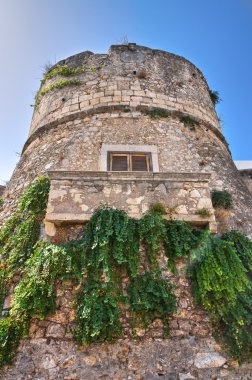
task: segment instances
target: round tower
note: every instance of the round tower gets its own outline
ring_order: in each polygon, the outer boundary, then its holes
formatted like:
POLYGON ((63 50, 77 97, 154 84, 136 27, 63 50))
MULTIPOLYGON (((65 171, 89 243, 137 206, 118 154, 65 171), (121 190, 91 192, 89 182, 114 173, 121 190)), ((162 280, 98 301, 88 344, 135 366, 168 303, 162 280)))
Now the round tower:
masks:
MULTIPOLYGON (((35 100, 34 111, 28 138, 24 146, 21 158, 4 193, 5 202, 1 220, 6 219, 12 212, 25 188, 39 175, 46 174, 51 181, 43 233, 50 242, 59 243, 78 238, 97 207, 101 204, 124 210, 133 218, 140 218, 155 204, 167 213, 163 218, 183 220, 199 228, 209 228, 212 233, 221 233, 226 230, 238 229, 252 236, 252 197, 234 164, 226 141, 222 134, 214 105, 213 95, 203 75, 192 63, 177 55, 130 44, 112 46, 107 54, 80 53, 57 63, 46 72, 35 100), (225 208, 212 194, 218 194, 229 199, 229 207, 225 208)), ((134 328, 127 304, 118 303, 125 313, 119 315, 123 330, 117 342, 92 343, 79 349, 72 337, 76 328, 76 313, 73 306, 87 276, 77 286, 75 277, 62 283, 62 277, 53 277, 54 294, 48 293, 46 301, 55 295, 55 314, 46 315, 42 320, 34 313, 30 320, 29 339, 21 341, 13 365, 5 367, 0 374, 0 379, 63 379, 67 380, 96 379, 126 379, 142 380, 163 378, 173 380, 226 378, 244 379, 251 367, 239 366, 238 362, 227 358, 213 337, 213 330, 205 311, 194 304, 186 271, 186 260, 177 255, 178 277, 167 270, 167 258, 162 255, 158 256, 161 281, 170 281, 176 286, 177 312, 170 319, 170 339, 165 336, 162 322, 155 314, 148 328, 134 328)), ((99 303, 99 297, 105 299, 104 304, 115 297, 112 291, 108 297, 102 286, 109 281, 105 276, 105 265, 101 270, 97 299, 92 304, 99 303)), ((10 293, 3 291, 4 300, 3 311, 11 310, 16 289, 6 274, 10 293)), ((122 296, 129 283, 123 276, 124 269, 120 267, 122 296)), ((42 216, 38 213, 32 216, 37 224, 39 236, 42 216)), ((144 252, 144 246, 138 245, 140 233, 136 230, 139 258, 144 252)), ((90 313, 98 325, 102 313, 99 309, 97 321, 96 312, 90 313)), ((49 268, 39 265, 38 273, 50 273, 49 268)), ((28 232, 21 228, 14 244, 20 240, 20 236, 28 232)), ((13 221, 21 226, 23 213, 13 221)), ((25 276, 37 272, 27 267, 25 276)), ((56 250, 64 248, 44 242, 56 250)), ((46 263, 52 255, 45 250, 46 263)), ((13 235, 18 227, 13 227, 8 233, 13 235)), ((92 230, 104 231, 97 224, 92 230)), ((13 248, 7 239, 6 250, 13 248)), ((91 245, 91 256, 97 243, 91 245)), ((40 286, 40 277, 33 287, 40 286)), ((12 338, 7 329, 4 336, 12 338)), ((23 255, 23 246, 19 244, 19 249, 23 255)), ((141 224, 134 220, 135 227, 141 224)), ((14 319, 15 327, 19 323, 14 319)))
POLYGON ((53 238, 59 225, 85 222, 100 203, 106 203, 124 209, 132 215, 138 217, 148 210, 150 203, 161 202, 178 218, 197 224, 208 224, 213 232, 223 229, 238 229, 252 235, 251 208, 251 195, 242 181, 232 160, 228 146, 222 134, 209 88, 203 75, 194 65, 182 57, 164 51, 156 50, 130 43, 126 45, 113 45, 107 54, 94 54, 88 51, 70 57, 59 62, 46 73, 36 97, 29 136, 24 146, 22 156, 8 185, 6 210, 13 205, 25 186, 39 174, 47 172, 51 180, 51 189, 46 219, 48 235, 53 238), (210 193, 214 190, 227 190, 233 197, 233 209, 225 215, 214 213, 210 193), (201 213, 207 209, 208 216, 201 213))

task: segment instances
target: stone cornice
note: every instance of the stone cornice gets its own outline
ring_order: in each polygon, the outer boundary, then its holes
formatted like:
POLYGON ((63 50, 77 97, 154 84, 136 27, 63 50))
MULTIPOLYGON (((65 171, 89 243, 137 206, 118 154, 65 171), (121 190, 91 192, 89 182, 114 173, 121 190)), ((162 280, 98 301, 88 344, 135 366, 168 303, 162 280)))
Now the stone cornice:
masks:
MULTIPOLYGON (((52 128, 54 128, 61 124, 76 120, 77 119, 82 119, 86 117, 92 116, 96 114, 118 112, 126 110, 124 109, 129 109, 133 112, 141 112, 145 110, 149 110, 151 108, 148 106, 143 106, 131 107, 123 105, 115 105, 111 106, 103 106, 73 113, 45 124, 40 127, 29 137, 25 143, 23 148, 22 153, 23 154, 31 143, 35 140, 41 136, 47 131, 52 128)), ((229 148, 224 136, 222 134, 217 128, 210 123, 198 118, 194 117, 194 118, 199 124, 212 131, 226 147, 230 155, 231 155, 229 148)), ((171 114, 171 117, 175 117, 180 118, 184 116, 188 116, 188 114, 180 111, 168 110, 165 108, 163 109, 171 114)))
POLYGON ((77 181, 82 180, 89 181, 93 181, 97 180, 102 181, 111 181, 115 180, 130 181, 155 181, 188 182, 208 182, 211 176, 211 173, 189 172, 160 172, 156 173, 132 172, 114 172, 92 171, 66 170, 63 169, 59 170, 46 171, 48 175, 51 180, 72 180, 77 181))

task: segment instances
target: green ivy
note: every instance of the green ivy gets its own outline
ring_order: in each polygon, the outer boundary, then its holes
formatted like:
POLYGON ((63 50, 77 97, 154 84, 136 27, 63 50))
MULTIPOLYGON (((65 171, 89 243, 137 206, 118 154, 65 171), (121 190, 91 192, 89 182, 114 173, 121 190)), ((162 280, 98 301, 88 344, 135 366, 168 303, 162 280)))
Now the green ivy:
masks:
POLYGON ((236 251, 237 254, 246 270, 251 273, 252 273, 252 241, 247 237, 245 235, 238 231, 229 231, 231 232, 227 232, 222 235, 222 239, 226 241, 232 242, 236 251))
POLYGON ((7 273, 7 269, 5 263, 0 263, 0 311, 2 310, 3 306, 4 300, 8 293, 7 290, 8 280, 7 273))
POLYGON ((217 237, 210 237, 203 241, 199 248, 193 254, 188 272, 191 279, 193 292, 196 303, 205 307, 211 320, 212 320, 218 335, 223 341, 227 348, 234 357, 252 358, 252 285, 246 274, 246 270, 238 256, 232 243, 221 239, 217 237))
POLYGON ((49 314, 55 313, 56 303, 56 285, 59 280, 63 278, 65 274, 71 272, 71 257, 67 251, 63 248, 46 242, 41 241, 37 243, 32 256, 26 263, 24 275, 19 284, 16 286, 14 294, 14 300, 11 311, 11 315, 25 316, 26 320, 36 315, 43 319, 49 314))
POLYGON ((28 327, 26 321, 15 317, 6 316, 0 320, 0 367, 6 364, 11 364, 14 358, 15 354, 20 342, 21 336, 27 335, 28 331, 28 327))
POLYGON ((166 238, 166 234, 165 221, 160 212, 150 212, 145 215, 139 222, 140 237, 144 245, 149 262, 150 269, 158 269, 158 264, 157 259, 161 249, 162 245, 166 238))
POLYGON ((191 257, 189 274, 196 303, 205 307, 216 329, 234 357, 251 357, 252 337, 252 286, 246 272, 251 272, 252 242, 241 233, 233 231, 223 235, 222 239, 210 237, 209 231, 194 231, 186 222, 166 220, 162 217, 163 207, 156 206, 139 221, 129 217, 124 211, 103 206, 96 210, 88 223, 82 239, 58 246, 42 241, 37 242, 40 224, 44 216, 49 188, 49 180, 40 176, 25 192, 20 201, 16 213, 9 219, 0 232, 0 305, 7 294, 7 288, 13 276, 17 273, 22 276, 14 292, 14 298, 10 315, 0 320, 0 365, 11 362, 21 337, 25 335, 32 317, 44 318, 56 310, 56 287, 66 279, 78 281, 80 288, 76 304, 76 324, 75 337, 79 344, 114 340, 122 334, 121 318, 123 309, 127 308, 133 316, 134 326, 139 325, 145 328, 156 318, 163 320, 164 332, 168 332, 169 317, 177 310, 171 284, 163 278, 157 261, 162 251, 168 257, 168 268, 176 273, 175 258, 180 257, 191 257))
POLYGON ((1 284, 0 299, 0 306, 2 303, 7 291, 6 286, 7 283, 15 274, 23 269, 26 262, 33 253, 33 248, 39 238, 40 226, 44 216, 49 190, 49 180, 45 177, 38 177, 37 180, 28 187, 21 198, 16 211, 4 225, 0 231, 0 280, 1 284))
POLYGON ((162 320, 164 325, 164 332, 167 334, 169 330, 169 317, 176 312, 176 298, 172 292, 172 286, 168 281, 162 278, 159 271, 155 272, 147 272, 142 275, 137 276, 128 287, 129 301, 130 307, 134 314, 137 322, 145 328, 155 319, 158 318, 162 320))
POLYGON ((182 221, 166 221, 166 234, 164 242, 165 252, 168 259, 168 267, 172 272, 177 273, 175 262, 176 258, 188 257, 197 246, 203 237, 203 233, 199 231, 194 230, 186 223, 182 221))
POLYGON ((94 342, 110 341, 121 335, 122 330, 120 319, 121 315, 119 302, 120 304, 121 293, 116 290, 114 284, 110 282, 95 281, 95 279, 89 279, 78 296, 77 317, 77 328, 75 332, 75 336, 79 344, 88 344, 94 342))
POLYGON ((87 281, 83 284, 83 288, 78 298, 77 317, 78 326, 76 332, 76 339, 82 344, 100 341, 114 338, 119 335, 121 331, 119 302, 124 300, 122 286, 122 274, 124 269, 132 279, 136 277, 140 261, 138 232, 136 221, 130 218, 124 211, 111 209, 105 206, 96 211, 89 222, 83 238, 83 271, 87 277, 87 281))

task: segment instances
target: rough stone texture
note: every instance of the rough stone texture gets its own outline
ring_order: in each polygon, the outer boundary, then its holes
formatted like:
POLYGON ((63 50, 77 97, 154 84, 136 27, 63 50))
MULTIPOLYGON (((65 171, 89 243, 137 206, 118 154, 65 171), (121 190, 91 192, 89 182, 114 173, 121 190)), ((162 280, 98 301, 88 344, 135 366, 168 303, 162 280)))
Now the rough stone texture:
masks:
POLYGON ((192 173, 212 173, 209 182, 209 190, 216 189, 220 190, 225 189, 231 192, 234 202, 234 207, 227 220, 226 229, 235 229, 242 230, 252 237, 252 217, 251 213, 252 203, 251 195, 241 178, 239 172, 236 168, 225 145, 213 132, 202 124, 196 127, 196 131, 192 131, 182 123, 177 117, 166 119, 153 120, 139 112, 105 113, 89 116, 47 129, 27 147, 20 160, 8 185, 5 194, 6 206, 1 218, 4 218, 15 206, 18 198, 29 183, 39 174, 44 173, 48 170, 72 170, 99 171, 100 151, 102 144, 127 144, 156 145, 158 149, 159 172, 192 173))
POLYGON ((251 193, 252 193, 252 169, 245 169, 243 170, 239 170, 240 173, 243 180, 251 193))
MULTIPOLYGON (((199 209, 207 208, 211 211, 210 193, 213 189, 229 191, 233 197, 234 208, 226 213, 218 209, 207 222, 217 220, 218 232, 228 229, 240 229, 252 237, 252 197, 230 156, 227 144, 221 132, 215 110, 210 98, 208 85, 200 71, 192 64, 183 58, 169 53, 129 44, 112 46, 108 54, 96 54, 85 52, 59 62, 74 67, 86 66, 86 72, 71 78, 80 80, 82 85, 54 90, 43 96, 33 115, 29 137, 24 147, 22 155, 4 194, 4 209, 0 217, 1 224, 15 208, 18 200, 26 187, 40 174, 51 172, 52 185, 47 213, 46 226, 42 226, 42 235, 50 236, 55 243, 81 236, 84 224, 96 206, 103 202, 122 207, 135 216, 139 216, 145 212, 151 202, 163 202, 166 207, 178 206, 178 217, 186 219, 190 222, 200 221, 193 212, 199 209), (101 161, 104 144, 132 146, 153 146, 156 150, 159 172, 150 174, 120 173, 109 175, 101 171, 101 161), (169 118, 153 119, 144 112, 157 107, 170 111, 169 118), (199 122, 192 127, 181 122, 181 117, 189 115, 199 122), (67 224, 63 223, 63 214, 68 214, 67 224)), ((181 263, 179 277, 175 279, 168 273, 164 274, 177 284, 178 311, 170 323, 170 338, 163 337, 161 321, 155 320, 148 331, 137 330, 138 341, 132 336, 127 311, 123 320, 124 334, 117 343, 97 345, 78 349, 72 339, 71 329, 74 325, 73 299, 77 289, 70 283, 62 290, 58 287, 57 313, 43 321, 33 320, 30 330, 30 339, 22 341, 14 366, 6 367, 0 374, 0 379, 41 379, 118 379, 150 380, 162 378, 168 380, 207 379, 252 380, 252 367, 247 364, 241 366, 235 361, 228 359, 213 339, 210 324, 203 310, 196 310, 193 304, 189 285, 181 263)), ((43 88, 66 78, 55 77, 44 83, 43 88)), ((11 307, 11 296, 6 302, 6 307, 11 307)))
MULTIPOLYGON (((93 109, 98 107, 113 106, 119 104, 134 107, 141 105, 166 108, 185 112, 189 114, 208 121, 219 129, 219 124, 209 94, 207 84, 202 74, 192 63, 181 57, 162 51, 149 49, 145 47, 135 46, 117 45, 111 47, 108 55, 82 53, 81 55, 70 57, 66 60, 59 62, 59 64, 66 64, 72 67, 86 66, 86 72, 75 77, 81 81, 81 85, 75 88, 67 87, 47 93, 42 99, 34 114, 30 131, 30 135, 40 126, 56 119, 79 111, 93 109)), ((55 77, 45 82, 41 89, 46 88, 50 85, 59 81, 59 77, 55 77)))
POLYGON ((38 380, 89 380, 104 379, 123 380, 128 379, 137 380, 170 379, 179 380, 195 379, 204 380, 220 379, 237 380, 249 380, 249 376, 252 375, 252 365, 239 366, 238 362, 229 359, 212 337, 212 329, 204 310, 196 309, 192 302, 189 283, 185 275, 185 262, 177 261, 179 276, 175 277, 170 272, 164 272, 164 276, 176 284, 177 312, 170 321, 170 337, 164 338, 162 330, 162 324, 160 320, 155 320, 147 330, 137 329, 138 340, 132 336, 129 317, 126 310, 123 318, 124 334, 118 341, 112 344, 93 344, 89 346, 78 348, 73 340, 71 331, 74 326, 74 319, 73 304, 75 295, 78 289, 70 282, 57 289, 57 314, 42 320, 34 319, 30 327, 29 340, 23 340, 19 348, 14 365, 5 367, 0 373, 0 380, 25 380, 29 379, 38 380))
POLYGON ((123 209, 132 217, 139 218, 148 210, 150 205, 154 203, 160 202, 167 208, 167 218, 171 218, 188 221, 195 225, 209 226, 214 233, 216 226, 208 184, 210 175, 205 173, 196 174, 190 173, 149 173, 147 177, 145 173, 135 173, 131 172, 123 173, 111 173, 71 171, 55 171, 49 173, 51 185, 46 217, 46 233, 49 237, 55 236, 57 228, 53 227, 51 223, 82 223, 90 219, 91 216, 99 204, 108 204, 116 208, 123 209), (196 213, 203 209, 209 209, 210 216, 202 217, 196 213))

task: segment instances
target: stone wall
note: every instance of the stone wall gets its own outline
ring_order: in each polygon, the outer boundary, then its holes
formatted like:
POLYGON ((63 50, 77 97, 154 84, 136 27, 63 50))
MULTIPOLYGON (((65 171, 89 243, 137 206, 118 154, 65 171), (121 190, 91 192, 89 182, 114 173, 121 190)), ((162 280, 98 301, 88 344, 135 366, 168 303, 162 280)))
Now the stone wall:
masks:
POLYGON ((95 210, 99 205, 108 204, 112 207, 125 210, 131 217, 138 218, 144 215, 149 209, 151 204, 162 203, 166 209, 168 218, 183 220, 188 221, 198 226, 208 226, 212 232, 216 232, 216 224, 208 185, 210 174, 196 173, 148 173, 120 172, 120 173, 68 171, 52 171, 48 173, 51 183, 47 211, 45 219, 46 223, 46 234, 50 237, 56 235, 56 228, 52 224, 58 225, 64 223, 83 223, 89 220, 95 210), (207 209, 210 215, 202 216, 196 213, 207 209))
POLYGON ((5 210, 2 214, 3 219, 7 216, 11 209, 14 209, 18 199, 27 185, 39 174, 45 173, 49 170, 67 170, 99 171, 103 144, 110 144, 154 146, 157 150, 159 172, 192 173, 212 173, 209 182, 209 189, 227 190, 231 192, 234 202, 234 207, 225 222, 226 228, 242 230, 252 237, 252 217, 251 212, 252 198, 232 160, 225 144, 216 133, 203 123, 199 124, 193 131, 181 122, 179 116, 174 116, 169 118, 153 119, 145 115, 141 111, 125 112, 121 111, 105 112, 93 115, 86 115, 79 119, 50 126, 39 133, 36 137, 26 148, 14 172, 5 194, 6 204, 5 210))
MULTIPOLYGON (((207 121, 215 127, 219 128, 218 120, 209 93, 208 86, 201 72, 191 63, 185 59, 169 53, 144 47, 131 45, 116 45, 111 47, 108 55, 102 54, 93 54, 86 52, 59 62, 60 65, 65 64, 71 67, 86 67, 86 72, 73 77, 81 81, 81 85, 73 87, 66 87, 52 91, 43 96, 34 113, 30 131, 30 135, 41 126, 49 122, 67 115, 101 107, 114 106, 119 104, 131 107, 142 105, 150 107, 159 107, 173 110, 182 111, 193 116, 207 121)), ((63 79, 58 76, 50 79, 42 86, 42 90, 63 79)))
POLYGON ((180 276, 176 277, 165 271, 164 276, 170 279, 177 287, 175 292, 177 297, 177 312, 170 321, 170 337, 163 337, 161 320, 154 320, 148 330, 136 329, 136 337, 132 336, 129 317, 125 314, 123 320, 124 331, 122 336, 118 341, 113 343, 93 344, 89 346, 78 348, 73 339, 71 331, 74 326, 74 318, 73 303, 77 288, 70 283, 58 288, 57 297, 58 310, 56 314, 41 321, 34 319, 31 326, 28 340, 23 340, 20 346, 13 366, 6 366, 0 373, 0 380, 25 380, 29 379, 38 380, 95 380, 99 379, 116 380, 130 379, 135 380, 153 380, 161 378, 167 380, 187 380, 191 379, 206 380, 220 379, 233 380, 249 380, 252 373, 252 365, 239 366, 238 362, 227 358, 227 356, 213 338, 211 326, 204 311, 196 308, 192 302, 190 287, 185 274, 185 262, 177 261, 180 276))
POLYGON ((245 169, 243 170, 239 170, 241 177, 244 182, 251 193, 252 193, 252 169, 245 169))
MULTIPOLYGON (((71 78, 80 80, 80 85, 53 90, 44 95, 35 109, 28 139, 24 146, 23 153, 4 194, 4 209, 0 217, 1 223, 11 214, 24 190, 38 175, 51 172, 52 184, 47 215, 47 233, 58 243, 67 235, 69 239, 82 231, 84 222, 102 201, 127 210, 136 216, 144 213, 152 202, 162 202, 168 207, 178 206, 179 218, 186 219, 190 222, 203 222, 193 213, 200 208, 207 208, 213 212, 209 194, 213 189, 230 191, 233 198, 233 209, 224 216, 217 213, 204 222, 213 222, 217 219, 218 232, 229 229, 238 229, 252 237, 252 197, 231 158, 227 143, 221 132, 207 84, 201 72, 192 64, 183 58, 172 54, 131 44, 118 46, 112 46, 108 54, 94 54, 86 51, 58 63, 75 67, 86 66, 86 72, 71 78), (104 168, 104 146, 129 146, 133 151, 136 146, 151 147, 156 160, 155 173, 143 174, 130 173, 108 174, 104 168), (145 112, 158 107, 169 111, 169 117, 152 117, 145 112), (76 210, 79 218, 68 212, 68 224, 64 225, 64 206, 76 210), (197 121, 193 126, 183 122, 185 115, 197 121), (87 172, 81 179, 76 178, 76 173, 87 172), (56 226, 59 234, 54 236, 56 226)), ((249 380, 252 376, 252 368, 248 365, 238 366, 237 362, 227 359, 213 339, 210 325, 203 311, 195 309, 184 269, 184 263, 180 263, 180 275, 176 278, 166 273, 177 285, 178 312, 171 322, 171 332, 169 340, 163 337, 160 321, 155 321, 147 332, 139 331, 139 340, 132 337, 125 319, 125 335, 115 344, 93 345, 80 349, 74 344, 69 327, 74 324, 73 298, 76 290, 73 284, 68 284, 64 292, 58 287, 58 314, 43 321, 33 320, 29 339, 22 342, 14 365, 3 370, 0 374, 0 379, 41 379, 122 379, 146 380, 162 378, 168 380, 207 379, 249 380)), ((65 78, 57 76, 45 82, 43 89, 65 78)))

